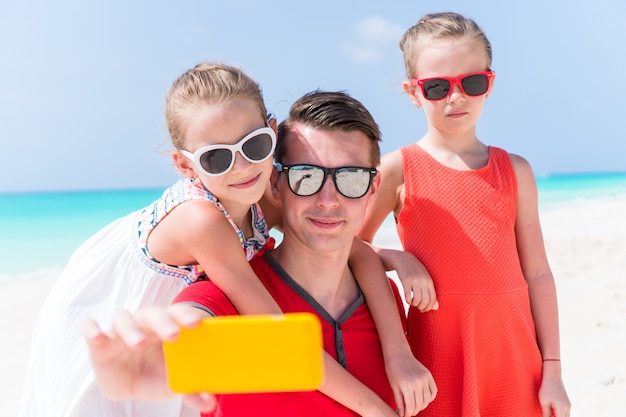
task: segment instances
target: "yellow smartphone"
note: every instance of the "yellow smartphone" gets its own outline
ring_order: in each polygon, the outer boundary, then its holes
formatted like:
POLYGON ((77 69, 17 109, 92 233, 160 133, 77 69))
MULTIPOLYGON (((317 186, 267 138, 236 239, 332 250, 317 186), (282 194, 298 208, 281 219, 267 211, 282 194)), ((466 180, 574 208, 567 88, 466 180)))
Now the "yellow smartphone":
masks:
POLYGON ((185 394, 201 392, 220 393, 239 393, 301 391, 316 390, 321 383, 323 376, 323 344, 321 326, 318 317, 309 313, 289 313, 282 315, 232 316, 208 318, 192 329, 183 328, 178 338, 174 341, 163 343, 169 385, 173 392, 185 394))

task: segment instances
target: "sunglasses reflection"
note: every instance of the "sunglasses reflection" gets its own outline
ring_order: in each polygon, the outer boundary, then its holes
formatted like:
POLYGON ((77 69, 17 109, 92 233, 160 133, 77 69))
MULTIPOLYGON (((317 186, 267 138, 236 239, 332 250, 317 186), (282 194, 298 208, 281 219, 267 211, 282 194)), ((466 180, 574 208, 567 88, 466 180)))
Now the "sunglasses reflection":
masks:
POLYGON ((294 182, 292 182, 291 187, 297 195, 301 192, 302 186, 303 181, 307 180, 311 178, 312 178, 312 174, 308 173, 303 175, 302 175, 294 182))

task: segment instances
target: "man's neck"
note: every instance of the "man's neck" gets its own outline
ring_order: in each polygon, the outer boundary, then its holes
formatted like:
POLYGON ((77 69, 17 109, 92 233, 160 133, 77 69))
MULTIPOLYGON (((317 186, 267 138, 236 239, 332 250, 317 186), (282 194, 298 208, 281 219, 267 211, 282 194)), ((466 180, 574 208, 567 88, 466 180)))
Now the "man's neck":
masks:
POLYGON ((273 257, 290 276, 294 280, 322 306, 332 317, 339 318, 358 296, 358 286, 348 266, 349 247, 346 251, 332 252, 311 251, 307 248, 299 248, 295 245, 291 245, 283 243, 272 252, 273 257))

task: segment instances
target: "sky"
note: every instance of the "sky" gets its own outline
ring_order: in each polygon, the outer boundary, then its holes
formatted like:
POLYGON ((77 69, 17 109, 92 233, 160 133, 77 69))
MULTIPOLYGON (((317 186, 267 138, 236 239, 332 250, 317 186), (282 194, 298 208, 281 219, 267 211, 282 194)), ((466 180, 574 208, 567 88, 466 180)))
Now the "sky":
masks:
POLYGON ((623 127, 626 114, 626 43, 624 39, 626 4, 623 0, 572 1, 564 0, 511 2, 447 0, 428 1, 332 0, 301 1, 291 0, 106 0, 0 0, 0 192, 42 191, 166 187, 181 177, 171 164, 170 147, 162 111, 165 96, 172 82, 184 71, 202 61, 215 60, 241 67, 261 84, 267 106, 282 121, 292 103, 304 93, 317 89, 346 91, 366 105, 382 129, 382 154, 417 141, 427 130, 423 112, 413 106, 401 88, 405 73, 398 42, 402 34, 428 12, 454 11, 475 19, 492 43, 497 80, 476 128, 479 140, 526 157, 537 175, 552 173, 626 171, 626 139, 623 127))

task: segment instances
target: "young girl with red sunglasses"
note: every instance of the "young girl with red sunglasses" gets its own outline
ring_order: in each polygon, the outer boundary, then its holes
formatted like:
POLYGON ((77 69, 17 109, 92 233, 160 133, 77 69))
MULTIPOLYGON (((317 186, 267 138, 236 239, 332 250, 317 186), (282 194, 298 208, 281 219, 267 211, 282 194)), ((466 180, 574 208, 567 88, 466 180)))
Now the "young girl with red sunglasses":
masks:
MULTIPOLYGON (((97 415, 105 417, 180 416, 189 412, 179 398, 157 402, 108 400, 97 386, 91 373, 86 343, 81 336, 81 324, 88 322, 96 333, 108 328, 116 310, 134 311, 145 306, 167 306, 183 288, 199 280, 210 278, 228 297, 241 314, 280 314, 279 308, 247 262, 273 243, 268 231, 281 217, 280 208, 272 202, 269 184, 273 169, 272 157, 276 142, 276 120, 267 113, 259 85, 237 68, 216 63, 202 63, 181 75, 170 88, 165 105, 165 115, 174 150, 172 154, 175 165, 185 177, 166 190, 160 199, 145 208, 113 222, 84 243, 73 255, 42 308, 35 326, 21 409, 21 416, 43 416, 97 415)), ((423 368, 412 356, 400 320, 387 312, 396 305, 380 262, 368 246, 361 242, 359 248, 353 251, 355 275, 370 276, 372 268, 380 268, 380 280, 368 279, 360 283, 369 301, 378 324, 390 378, 399 406, 407 416, 416 413, 423 405, 415 400, 417 390, 421 399, 423 368)), ((396 414, 370 390, 353 377, 328 355, 325 364, 325 381, 319 390, 357 412, 383 405, 390 414, 396 414), (350 383, 339 386, 338 380, 350 383)))
POLYGON ((400 42, 408 77, 403 86, 412 103, 425 112, 429 130, 419 141, 387 154, 381 161, 382 180, 377 200, 369 208, 359 236, 371 242, 375 233, 390 212, 395 214, 398 234, 405 252, 378 249, 386 268, 397 270, 409 302, 408 336, 414 354, 432 373, 438 388, 438 396, 419 416, 451 417, 456 416, 547 416, 552 412, 558 417, 569 416, 570 403, 561 378, 559 329, 555 283, 547 260, 539 221, 537 189, 530 164, 521 157, 481 142, 476 135, 476 125, 493 85, 495 74, 491 69, 492 53, 489 41, 475 22, 455 13, 438 13, 425 16, 405 33, 400 42), (439 304, 438 310, 430 310, 435 303, 439 304))

